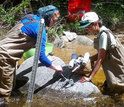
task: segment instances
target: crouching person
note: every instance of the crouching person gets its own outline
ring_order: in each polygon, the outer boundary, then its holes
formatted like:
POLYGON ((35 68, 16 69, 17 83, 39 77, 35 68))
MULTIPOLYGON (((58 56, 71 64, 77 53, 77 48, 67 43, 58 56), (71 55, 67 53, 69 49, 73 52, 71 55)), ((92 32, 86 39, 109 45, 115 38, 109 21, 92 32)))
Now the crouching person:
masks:
MULTIPOLYGON (((0 97, 4 97, 2 98, 9 97, 11 94, 11 90, 12 92, 14 73, 15 67, 18 61, 22 56, 24 52, 28 51, 30 49, 35 46, 36 40, 37 38, 40 25, 40 20, 43 18, 45 21, 45 25, 49 27, 51 27, 55 24, 58 19, 60 15, 58 8, 54 7, 56 6, 48 5, 50 6, 43 7, 38 9, 38 14, 34 15, 35 14, 28 14, 23 17, 20 22, 11 29, 7 34, 4 39, 0 41, 0 97)), ((59 72, 61 72, 63 71, 61 66, 57 66, 53 65, 51 61, 49 60, 45 54, 45 45, 47 37, 46 30, 44 26, 43 30, 43 34, 41 47, 39 60, 46 66, 59 72)))
POLYGON ((101 65, 102 65, 104 73, 105 73, 106 79, 106 85, 107 91, 114 92, 123 93, 124 91, 124 48, 117 37, 114 35, 112 33, 109 29, 102 25, 102 19, 94 12, 88 12, 86 13, 85 13, 80 22, 80 27, 78 28, 85 28, 86 32, 88 32, 90 34, 96 34, 98 35, 97 38, 94 39, 94 48, 98 50, 98 54, 94 56, 94 59, 92 56, 92 59, 96 60, 96 64, 95 62, 94 69, 93 68, 92 72, 89 77, 87 77, 85 76, 80 79, 80 82, 90 81, 94 76, 95 74, 99 69, 101 65))

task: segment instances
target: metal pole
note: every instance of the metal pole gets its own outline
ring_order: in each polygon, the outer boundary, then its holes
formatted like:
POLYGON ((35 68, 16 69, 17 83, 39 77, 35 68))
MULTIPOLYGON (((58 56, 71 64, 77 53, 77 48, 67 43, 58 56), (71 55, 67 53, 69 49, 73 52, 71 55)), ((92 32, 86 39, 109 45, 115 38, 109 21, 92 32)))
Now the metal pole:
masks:
POLYGON ((44 19, 41 19, 40 21, 40 25, 37 39, 36 44, 36 48, 34 58, 33 64, 31 77, 28 91, 27 103, 30 105, 30 102, 32 102, 33 96, 35 85, 35 78, 38 65, 38 63, 40 52, 41 45, 42 41, 42 37, 44 24, 44 19))

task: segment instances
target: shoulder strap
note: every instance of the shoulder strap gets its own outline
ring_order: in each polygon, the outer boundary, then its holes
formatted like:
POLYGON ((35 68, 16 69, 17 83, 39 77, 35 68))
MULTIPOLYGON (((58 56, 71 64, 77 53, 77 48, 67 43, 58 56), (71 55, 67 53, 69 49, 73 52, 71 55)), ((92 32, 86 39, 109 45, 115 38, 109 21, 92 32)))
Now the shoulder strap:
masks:
POLYGON ((21 21, 27 19, 31 19, 31 21, 23 23, 25 25, 26 24, 33 23, 37 22, 40 23, 40 21, 36 21, 32 16, 33 15, 29 15, 25 16, 25 17, 21 19, 21 21))
POLYGON ((108 33, 112 33, 111 30, 103 30, 99 33, 102 34, 104 31, 107 35, 108 46, 112 45, 111 44, 111 41, 110 34, 108 33))

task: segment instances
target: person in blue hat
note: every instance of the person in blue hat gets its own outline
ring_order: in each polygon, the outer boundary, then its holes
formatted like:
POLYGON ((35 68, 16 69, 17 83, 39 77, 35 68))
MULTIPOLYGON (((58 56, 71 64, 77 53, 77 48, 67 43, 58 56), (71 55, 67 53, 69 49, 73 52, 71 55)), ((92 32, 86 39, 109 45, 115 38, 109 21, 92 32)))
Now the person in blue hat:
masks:
POLYGON ((79 28, 84 28, 87 33, 90 34, 94 34, 98 36, 94 39, 94 47, 98 52, 96 55, 92 56, 91 57, 91 61, 94 62, 96 61, 96 63, 94 63, 94 67, 91 73, 87 78, 87 76, 83 76, 79 81, 81 82, 90 81, 94 76, 99 69, 102 64, 102 67, 106 77, 106 80, 104 85, 106 90, 112 92, 116 93, 115 92, 119 93, 124 92, 124 48, 119 40, 117 36, 113 35, 112 31, 103 25, 101 17, 99 16, 94 12, 88 12, 86 13, 85 13, 80 22, 80 24, 79 28))
MULTIPOLYGON (((42 7, 38 9, 38 13, 36 14, 28 14, 23 17, 20 22, 16 24, 6 35, 4 39, 0 41, 0 96, 3 97, 8 97, 12 94, 11 93, 13 86, 13 79, 15 68, 19 59, 22 57, 23 53, 34 47, 36 43, 36 40, 37 38, 40 25, 40 20, 43 18, 45 20, 44 25, 48 27, 52 27, 56 22, 60 16, 60 14, 58 8, 52 5, 47 5, 49 6, 42 7)), ((52 63, 47 57, 45 53, 45 45, 47 37, 46 29, 44 26, 43 30, 43 34, 41 47, 39 61, 40 59, 41 63, 50 68, 56 71, 61 72, 63 71, 62 67, 58 65, 58 66, 53 65, 52 63)))

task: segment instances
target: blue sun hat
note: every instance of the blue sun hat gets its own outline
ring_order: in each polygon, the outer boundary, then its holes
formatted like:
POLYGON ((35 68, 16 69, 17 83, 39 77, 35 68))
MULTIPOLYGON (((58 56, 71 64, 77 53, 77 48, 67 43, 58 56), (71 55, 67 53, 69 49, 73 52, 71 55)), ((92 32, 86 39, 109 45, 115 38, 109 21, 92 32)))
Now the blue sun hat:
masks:
POLYGON ((99 19, 98 15, 94 12, 88 12, 83 15, 85 16, 82 16, 80 23, 80 24, 79 28, 83 28, 87 27, 92 23, 97 22, 99 19))
POLYGON ((44 18, 45 22, 45 25, 48 26, 49 26, 50 22, 51 19, 54 13, 54 12, 58 11, 58 8, 52 5, 47 5, 49 6, 42 7, 38 9, 37 14, 40 18, 44 18))

